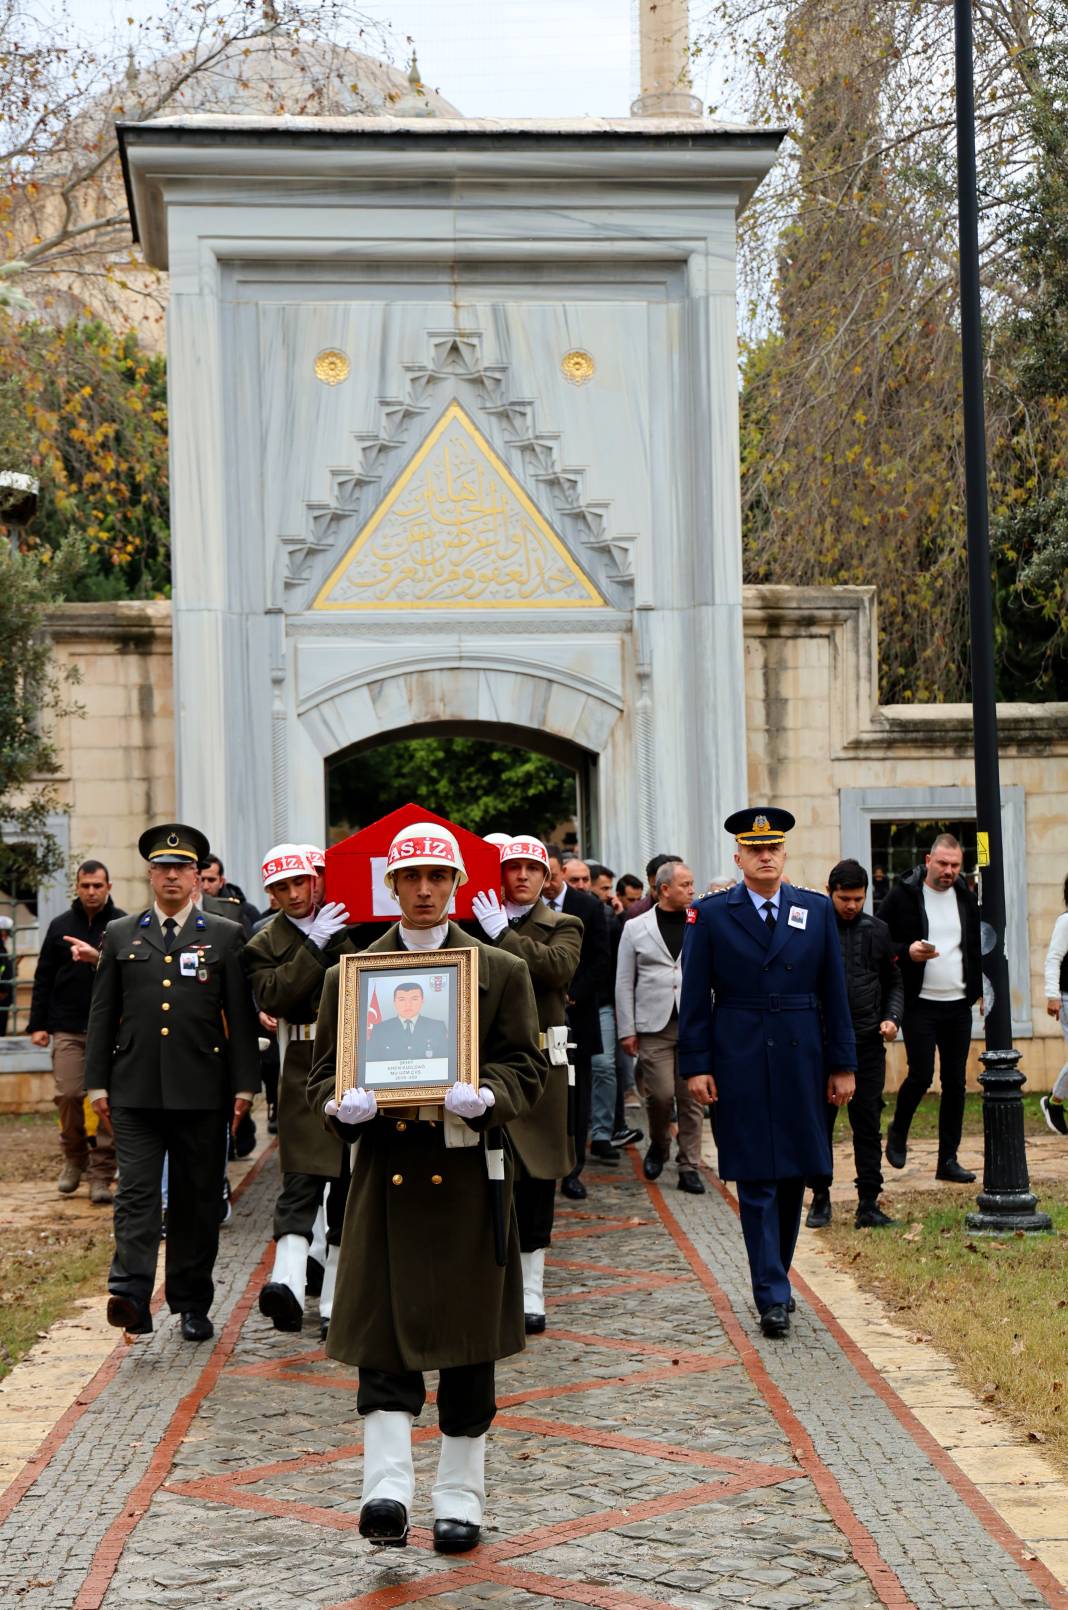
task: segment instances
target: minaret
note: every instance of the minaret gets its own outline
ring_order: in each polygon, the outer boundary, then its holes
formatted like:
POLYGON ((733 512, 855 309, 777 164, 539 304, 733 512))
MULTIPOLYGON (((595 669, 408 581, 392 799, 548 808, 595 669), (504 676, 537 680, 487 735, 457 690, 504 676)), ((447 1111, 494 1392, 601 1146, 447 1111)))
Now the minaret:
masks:
POLYGON ((641 93, 631 106, 631 116, 700 117, 702 113, 701 99, 692 93, 689 72, 689 0, 639 0, 640 38, 640 71, 641 93))

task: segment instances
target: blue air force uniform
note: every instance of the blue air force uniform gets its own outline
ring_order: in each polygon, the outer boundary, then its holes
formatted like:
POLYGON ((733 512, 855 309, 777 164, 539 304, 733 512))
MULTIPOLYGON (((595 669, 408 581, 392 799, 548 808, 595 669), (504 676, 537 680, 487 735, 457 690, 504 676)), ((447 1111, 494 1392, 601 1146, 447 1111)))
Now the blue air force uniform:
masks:
MULTIPOLYGON (((736 1182, 755 1300, 760 1313, 791 1301, 788 1272, 798 1232, 805 1175, 830 1173, 831 1161, 826 1119, 828 1075, 856 1070, 856 1050, 833 908, 828 897, 781 883, 767 914, 744 883, 697 902, 688 912, 682 956, 683 976, 679 1017, 679 1072, 687 1078, 710 1074, 717 1084, 716 1129, 720 1177, 736 1182)), ((755 819, 782 818, 792 827, 790 813, 767 810, 755 819)), ((726 830, 738 832, 737 817, 731 817, 726 830)))

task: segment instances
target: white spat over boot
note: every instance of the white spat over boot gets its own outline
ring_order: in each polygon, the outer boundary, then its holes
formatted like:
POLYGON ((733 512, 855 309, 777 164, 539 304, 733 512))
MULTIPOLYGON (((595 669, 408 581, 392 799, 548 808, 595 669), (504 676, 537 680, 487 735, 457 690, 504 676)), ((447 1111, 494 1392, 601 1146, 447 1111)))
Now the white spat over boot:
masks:
POLYGON ((309 1244, 303 1235, 285 1234, 276 1241, 275 1258, 270 1281, 261 1290, 259 1301, 260 1312, 271 1319, 275 1329, 292 1332, 299 1331, 302 1326, 309 1244))
POLYGON ((320 1339, 325 1341, 331 1315, 337 1276, 339 1248, 330 1244, 326 1249, 325 1266, 322 1288, 319 1299, 320 1339))
POLYGON ((539 1249, 531 1253, 521 1252, 521 1262, 524 1297, 525 1330, 527 1334, 535 1334, 543 1332, 545 1328, 544 1277, 545 1249, 539 1249))
POLYGON ((414 1471, 411 1442, 412 1415, 402 1411, 378 1410, 364 1416, 363 1480, 359 1529, 361 1536, 381 1545, 403 1547, 407 1543, 409 1513, 414 1493, 414 1471))
POLYGON ((448 1553, 464 1552, 476 1546, 479 1541, 485 1501, 484 1467, 486 1440, 485 1434, 475 1437, 443 1435, 436 1480, 432 1492, 435 1550, 448 1553))

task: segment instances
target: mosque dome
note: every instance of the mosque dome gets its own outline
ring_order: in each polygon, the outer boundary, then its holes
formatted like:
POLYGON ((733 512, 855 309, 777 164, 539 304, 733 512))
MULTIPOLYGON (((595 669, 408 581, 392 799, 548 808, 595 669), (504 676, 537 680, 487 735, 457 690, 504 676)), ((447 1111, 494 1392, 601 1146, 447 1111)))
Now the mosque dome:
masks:
POLYGON ((197 61, 192 52, 174 52, 141 67, 132 61, 120 90, 118 115, 127 120, 198 113, 225 114, 236 116, 420 116, 454 118, 462 115, 444 97, 422 84, 414 58, 411 70, 406 73, 370 55, 327 40, 295 36, 279 26, 268 26, 262 34, 226 45, 214 59, 204 60, 184 82, 176 83, 197 61))

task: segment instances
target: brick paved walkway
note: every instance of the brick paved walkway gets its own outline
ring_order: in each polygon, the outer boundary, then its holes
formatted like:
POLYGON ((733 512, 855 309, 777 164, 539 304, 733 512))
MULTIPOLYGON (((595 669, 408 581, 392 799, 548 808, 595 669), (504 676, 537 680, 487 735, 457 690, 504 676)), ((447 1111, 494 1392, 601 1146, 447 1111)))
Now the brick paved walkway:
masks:
POLYGON ((450 1610, 481 1606, 720 1607, 803 1610, 810 1606, 931 1610, 1068 1606, 1068 1595, 1025 1550, 820 1309, 800 1298, 790 1343, 764 1343, 753 1322, 740 1235, 730 1203, 715 1189, 699 1200, 648 1186, 629 1169, 595 1175, 581 1212, 562 1202, 554 1253, 548 1265, 550 1330, 499 1372, 500 1414, 490 1440, 488 1520, 481 1549, 451 1560, 432 1553, 428 1523, 436 1434, 432 1417, 415 1433, 418 1494, 409 1549, 373 1551, 357 1537, 360 1444, 352 1373, 326 1360, 314 1341, 276 1334, 258 1314, 255 1298, 271 1261, 265 1238, 278 1176, 272 1153, 243 1188, 220 1258, 214 1346, 182 1345, 166 1315, 152 1339, 117 1349, 0 1503, 0 1603, 5 1607, 287 1606, 287 1610, 378 1610, 426 1601, 450 1610))

